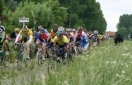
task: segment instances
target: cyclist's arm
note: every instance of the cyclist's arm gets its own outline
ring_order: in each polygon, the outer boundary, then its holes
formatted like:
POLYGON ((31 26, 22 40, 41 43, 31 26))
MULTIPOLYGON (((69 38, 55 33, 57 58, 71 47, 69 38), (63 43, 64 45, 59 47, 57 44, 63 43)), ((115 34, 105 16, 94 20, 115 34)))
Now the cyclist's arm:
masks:
POLYGON ((1 41, 2 43, 5 38, 5 31, 3 31, 2 34, 2 39, 1 41))
POLYGON ((15 43, 17 43, 19 38, 21 34, 18 34, 16 38, 15 43))
POLYGON ((76 42, 77 34, 75 34, 74 37, 74 44, 76 42))
POLYGON ((31 34, 29 37, 28 43, 31 43, 32 42, 33 36, 31 34))
POLYGON ((49 34, 47 40, 48 42, 50 40, 51 36, 51 34, 49 34))
POLYGON ((1 42, 3 42, 5 38, 5 28, 2 26, 0 26, 2 30, 2 37, 1 42))

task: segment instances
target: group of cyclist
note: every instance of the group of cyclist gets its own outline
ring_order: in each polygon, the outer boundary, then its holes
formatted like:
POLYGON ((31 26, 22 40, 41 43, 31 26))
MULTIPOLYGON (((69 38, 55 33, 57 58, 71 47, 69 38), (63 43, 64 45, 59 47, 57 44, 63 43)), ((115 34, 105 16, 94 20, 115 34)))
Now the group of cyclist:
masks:
MULTIPOLYGON (((42 45, 42 60, 45 60, 46 55, 45 57, 46 50, 47 50, 54 46, 58 45, 59 48, 57 49, 61 49, 61 55, 63 60, 64 58, 65 52, 69 47, 70 45, 68 44, 72 43, 75 44, 76 42, 80 43, 83 51, 87 51, 87 50, 89 46, 90 40, 95 43, 99 45, 100 39, 100 35, 99 37, 98 32, 96 29, 94 32, 90 33, 85 32, 83 28, 84 27, 78 27, 78 30, 74 29, 66 29, 65 31, 64 27, 60 26, 59 27, 56 23, 53 27, 53 28, 50 32, 42 26, 40 25, 39 24, 38 29, 37 31, 33 31, 26 26, 28 25, 24 25, 21 30, 17 28, 13 34, 12 32, 12 36, 15 41, 14 40, 14 44, 17 44, 19 42, 24 43, 22 42, 26 43, 27 51, 27 55, 28 53, 27 59, 30 59, 30 50, 33 50, 31 49, 30 48, 31 43, 33 43, 37 46, 36 47, 40 44, 42 45)), ((0 46, 2 46, 3 42, 4 42, 7 47, 7 53, 9 50, 9 48, 8 35, 5 34, 5 28, 1 25, 0 26, 0 46)), ((1 24, 1 21, 0 23, 1 24)), ((76 52, 76 49, 75 50, 76 52)))

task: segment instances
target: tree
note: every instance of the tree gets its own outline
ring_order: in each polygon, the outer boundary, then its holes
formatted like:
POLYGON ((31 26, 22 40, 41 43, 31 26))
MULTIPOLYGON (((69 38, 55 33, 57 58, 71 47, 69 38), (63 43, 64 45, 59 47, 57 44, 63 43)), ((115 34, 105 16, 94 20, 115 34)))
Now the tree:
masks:
POLYGON ((0 16, 1 18, 4 8, 4 0, 0 0, 0 16))
POLYGON ((123 37, 127 37, 128 33, 128 32, 125 27, 120 28, 117 32, 119 34, 123 36, 123 37))
POLYGON ((10 10, 9 12, 9 9, 5 10, 4 15, 9 16, 7 21, 5 21, 9 23, 7 25, 6 23, 7 29, 9 25, 13 25, 17 27, 21 27, 20 28, 22 27, 22 23, 19 22, 19 18, 20 18, 24 17, 29 18, 29 22, 27 23, 26 23, 29 27, 33 28, 33 27, 37 28, 38 25, 42 25, 44 27, 49 29, 54 23, 56 23, 60 25, 63 25, 66 20, 67 12, 66 13, 66 8, 65 8, 61 6, 60 6, 59 2, 55 0, 56 1, 52 0, 48 0, 47 2, 39 3, 37 3, 37 4, 33 2, 26 1, 23 3, 24 2, 20 2, 15 12, 13 14, 10 10))
POLYGON ((124 27, 128 30, 126 31, 129 31, 129 28, 132 27, 132 15, 124 14, 121 16, 120 16, 118 25, 117 26, 119 30, 121 28, 124 27))
MULTIPOLYGON (((127 30, 127 35, 130 34, 132 34, 132 14, 128 15, 129 14, 124 14, 122 15, 121 15, 119 19, 119 23, 117 25, 118 32, 122 31, 121 30, 125 31, 126 32, 127 30), (123 28, 124 29, 122 29, 122 28, 123 28)), ((125 33, 124 36, 126 35, 125 33)))
POLYGON ((9 0, 7 3, 7 7, 14 12, 17 6, 17 2, 13 0, 9 0))
POLYGON ((84 27, 88 30, 93 31, 93 30, 97 30, 101 33, 103 33, 106 29, 107 24, 104 17, 102 12, 100 8, 100 4, 94 0, 82 0, 84 1, 80 0, 59 0, 60 4, 63 6, 67 8, 68 15, 67 22, 65 24, 66 27, 74 27, 79 26, 79 25, 78 21, 79 23, 81 19, 81 23, 82 22, 84 27))

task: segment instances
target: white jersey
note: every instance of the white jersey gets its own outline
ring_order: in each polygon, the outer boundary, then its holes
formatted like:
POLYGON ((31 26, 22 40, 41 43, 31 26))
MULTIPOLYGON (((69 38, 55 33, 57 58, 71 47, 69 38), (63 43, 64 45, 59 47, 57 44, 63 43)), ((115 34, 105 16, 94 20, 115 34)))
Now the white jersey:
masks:
POLYGON ((5 28, 4 27, 0 25, 0 38, 4 37, 2 35, 2 34, 5 30, 5 28))

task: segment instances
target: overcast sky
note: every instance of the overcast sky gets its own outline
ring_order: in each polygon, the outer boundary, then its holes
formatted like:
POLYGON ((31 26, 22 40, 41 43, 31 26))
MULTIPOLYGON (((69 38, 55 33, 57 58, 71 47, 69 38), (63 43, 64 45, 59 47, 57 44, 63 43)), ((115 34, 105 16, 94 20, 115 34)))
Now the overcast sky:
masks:
POLYGON ((102 10, 107 23, 107 30, 105 31, 117 31, 117 30, 116 26, 119 21, 119 17, 124 14, 132 14, 132 0, 95 0, 100 3, 101 7, 101 11, 102 10))

